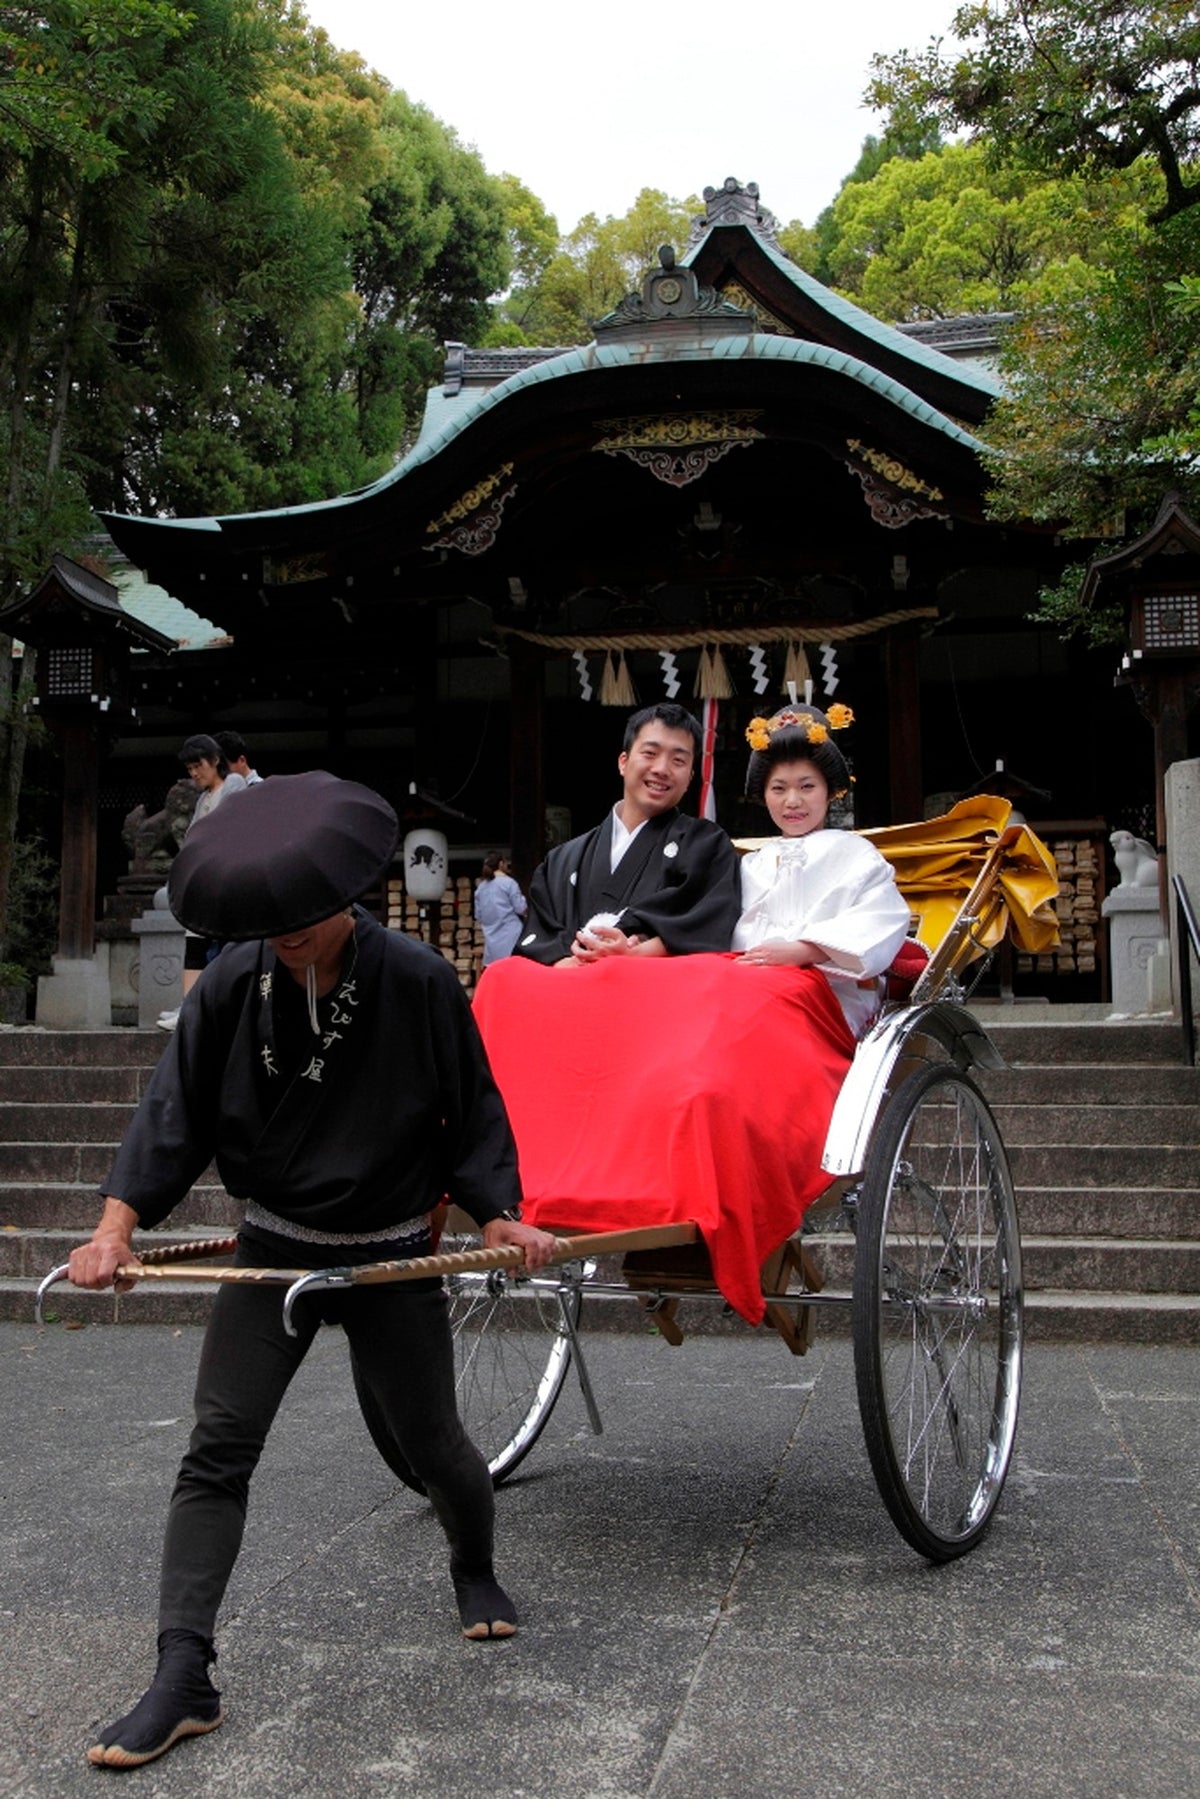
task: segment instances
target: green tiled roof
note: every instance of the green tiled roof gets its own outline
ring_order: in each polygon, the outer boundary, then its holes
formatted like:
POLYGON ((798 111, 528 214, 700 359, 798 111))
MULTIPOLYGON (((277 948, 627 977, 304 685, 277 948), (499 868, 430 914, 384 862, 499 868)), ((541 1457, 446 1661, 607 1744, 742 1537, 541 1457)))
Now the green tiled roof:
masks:
POLYGON ((119 591, 121 605, 137 619, 175 641, 180 650, 206 649, 228 644, 232 640, 221 627, 202 617, 161 587, 148 582, 140 572, 131 567, 124 567, 114 575, 113 580, 119 591))
MULTIPOLYGON (((803 270, 766 236, 755 234, 757 247, 810 302, 872 342, 911 362, 975 388, 990 399, 999 398, 1003 390, 996 380, 975 364, 965 365, 871 315, 853 302, 830 289, 803 270)), ((699 242, 680 260, 689 264, 694 261, 701 247, 699 242)))
MULTIPOLYGON (((725 361, 764 362, 823 369, 874 391, 916 421, 976 453, 984 448, 980 440, 893 378, 850 354, 802 339, 758 334, 704 339, 626 342, 580 346, 525 368, 490 389, 463 390, 448 400, 438 388, 430 397, 420 438, 389 472, 369 486, 323 501, 229 517, 229 523, 237 519, 280 519, 345 509, 364 497, 384 492, 417 468, 429 463, 477 420, 525 390, 596 370, 651 366, 672 362, 725 361)), ((872 320, 878 332, 888 332, 910 358, 946 360, 872 320)), ((208 530, 221 528, 218 519, 153 520, 154 527, 208 530)), ((957 379, 963 380, 962 370, 952 364, 957 379)), ((215 635, 216 628, 199 621, 215 635)))

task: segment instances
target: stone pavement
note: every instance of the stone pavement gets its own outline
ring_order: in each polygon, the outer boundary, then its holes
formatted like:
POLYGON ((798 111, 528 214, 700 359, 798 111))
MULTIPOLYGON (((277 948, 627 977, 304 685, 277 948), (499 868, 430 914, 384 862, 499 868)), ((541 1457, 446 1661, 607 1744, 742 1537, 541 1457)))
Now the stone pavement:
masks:
POLYGON ((894 1532, 873 1485, 859 1431, 849 1342, 832 1337, 795 1362, 773 1337, 695 1338, 676 1351, 654 1338, 600 1333, 590 1348, 607 1434, 589 1436, 573 1378, 539 1448, 499 1496, 500 1568, 522 1606, 524 1630, 512 1643, 474 1648, 459 1638, 437 1530, 424 1503, 391 1480, 357 1419, 340 1336, 323 1332, 287 1402, 256 1483, 250 1526, 219 1636, 226 1726, 129 1775, 90 1769, 82 1755, 91 1733, 137 1698, 151 1671, 157 1552, 167 1491, 185 1435, 199 1336, 196 1329, 35 1326, 0 1325, 4 1569, 0 1601, 0 1795, 44 1799, 126 1790, 137 1799, 393 1799, 768 1799, 783 1794, 1049 1799, 1192 1798, 1200 1789, 1200 1397, 1194 1349, 1036 1344, 1029 1354, 1018 1452, 994 1530, 975 1554, 943 1568, 925 1565, 894 1532))

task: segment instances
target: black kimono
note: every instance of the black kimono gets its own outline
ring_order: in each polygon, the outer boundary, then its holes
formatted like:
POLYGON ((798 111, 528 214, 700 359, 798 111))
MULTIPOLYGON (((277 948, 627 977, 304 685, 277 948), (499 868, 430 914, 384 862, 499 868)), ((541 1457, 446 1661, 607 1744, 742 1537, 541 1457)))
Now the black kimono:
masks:
POLYGON ((339 985, 318 1004, 319 1037, 311 1032, 303 991, 262 942, 229 946, 207 970, 185 1006, 103 1188, 137 1211, 143 1229, 163 1221, 213 1159, 228 1193, 298 1227, 294 1233, 386 1238, 395 1227, 426 1213, 447 1194, 481 1225, 520 1202, 513 1138, 465 997, 453 970, 438 953, 358 915, 351 959, 339 985))
POLYGON ((631 841, 614 872, 610 868, 613 821, 611 814, 599 827, 553 849, 534 874, 529 894, 529 916, 515 953, 549 965, 568 957, 578 929, 597 913, 619 914, 618 927, 627 934, 661 938, 670 954, 727 951, 741 908, 737 858, 727 835, 712 822, 687 817, 674 809, 648 820, 631 841))
MULTIPOLYGON (((446 960, 426 946, 389 932, 360 912, 339 983, 316 1003, 319 1034, 313 1032, 304 991, 264 942, 228 945, 191 992, 103 1189, 132 1207, 145 1227, 166 1217, 214 1156, 228 1193, 248 1203, 236 1261, 244 1266, 325 1267, 423 1254, 430 1247, 428 1213, 446 1193, 482 1224, 520 1202, 513 1137, 462 989, 446 960)), ((197 1375, 195 1425, 172 1496, 164 1548, 159 1611, 159 1631, 186 1630, 209 1642, 242 1536, 249 1484, 276 1410, 323 1321, 341 1325, 349 1339, 357 1387, 425 1490, 449 1538, 454 1569, 491 1571, 493 1509, 491 1481, 483 1458, 466 1437, 455 1407, 453 1344, 440 1280, 317 1293, 296 1307, 294 1336, 284 1330, 279 1287, 224 1284, 215 1298, 197 1375)))

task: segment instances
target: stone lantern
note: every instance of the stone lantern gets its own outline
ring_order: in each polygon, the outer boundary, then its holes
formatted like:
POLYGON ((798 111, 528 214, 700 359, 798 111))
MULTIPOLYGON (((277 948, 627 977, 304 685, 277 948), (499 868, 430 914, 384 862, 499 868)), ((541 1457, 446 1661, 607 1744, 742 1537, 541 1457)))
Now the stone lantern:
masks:
POLYGON ((163 655, 176 647, 173 640, 144 625, 121 607, 116 587, 82 566, 57 553, 48 571, 30 592, 0 612, 0 629, 38 649, 35 704, 60 746, 63 768, 62 835, 58 949, 51 976, 39 980, 37 1022, 59 1028, 106 1028, 111 1022, 111 995, 107 972, 95 959, 98 768, 130 706, 131 655, 135 647, 163 655))

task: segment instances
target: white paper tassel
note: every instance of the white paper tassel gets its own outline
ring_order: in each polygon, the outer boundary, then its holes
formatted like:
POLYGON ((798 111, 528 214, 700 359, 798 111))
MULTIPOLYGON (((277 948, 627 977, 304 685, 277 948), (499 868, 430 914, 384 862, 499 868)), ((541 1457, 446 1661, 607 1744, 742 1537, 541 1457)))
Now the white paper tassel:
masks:
POLYGON ((594 690, 588 667, 587 656, 583 650, 575 650, 573 655, 580 686, 580 698, 586 702, 592 699, 594 690))
POLYGON ((837 652, 832 642, 825 642, 820 649, 820 656, 822 667, 822 686, 826 699, 834 693, 839 683, 837 668, 837 652))
POLYGON ((659 653, 662 670, 665 691, 668 699, 674 700, 681 689, 675 652, 662 649, 659 653))
POLYGON ((769 684, 769 675, 766 652, 761 645, 753 644, 748 646, 754 690, 757 696, 763 694, 769 684))

